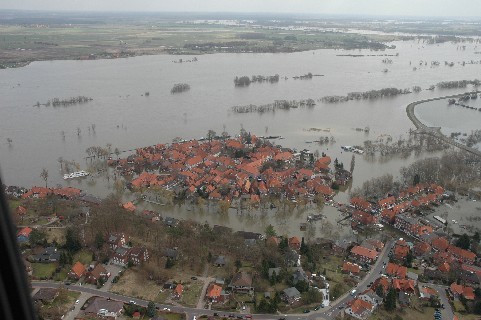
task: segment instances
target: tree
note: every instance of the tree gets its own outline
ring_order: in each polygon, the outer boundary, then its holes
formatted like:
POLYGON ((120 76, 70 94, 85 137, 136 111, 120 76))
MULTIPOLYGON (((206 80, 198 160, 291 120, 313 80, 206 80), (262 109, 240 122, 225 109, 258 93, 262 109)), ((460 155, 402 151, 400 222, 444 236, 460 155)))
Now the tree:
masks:
POLYGON ((235 266, 237 271, 242 267, 242 263, 238 258, 235 262, 235 266))
POLYGON ((271 237, 274 236, 274 238, 277 234, 274 228, 275 227, 270 224, 266 227, 265 232, 267 237, 271 237))
POLYGON ((149 301, 146 312, 146 315, 151 318, 155 316, 155 303, 151 301, 149 301))
POLYGON ((378 285, 375 290, 376 294, 380 297, 384 298, 384 289, 382 285, 378 285))
POLYGON ((470 240, 469 236, 465 233, 464 234, 460 236, 456 242, 456 246, 457 246, 463 249, 468 250, 470 247, 470 240))
POLYGON ((39 245, 43 244, 46 239, 46 234, 43 232, 37 229, 33 229, 30 234, 29 237, 29 242, 31 246, 39 245))
POLYGON ((323 294, 318 289, 314 288, 310 288, 308 291, 303 293, 302 296, 303 302, 306 304, 318 303, 322 302, 323 298, 323 294))
POLYGON ((66 237, 65 248, 71 253, 75 253, 79 251, 82 247, 79 237, 78 233, 72 228, 68 228, 66 231, 66 237))
POLYGON ((211 141, 215 138, 216 134, 216 132, 214 130, 210 129, 209 131, 208 129, 207 138, 210 142, 211 141))
POLYGON ((392 287, 391 287, 388 292, 384 300, 384 304, 385 308, 387 311, 391 311, 395 309, 396 307, 396 298, 397 294, 396 290, 392 287))
POLYGON ((45 182, 46 186, 47 189, 47 183, 49 174, 47 169, 45 168, 43 168, 41 173, 40 176, 45 182))
POLYGON ((175 264, 174 260, 170 258, 167 258, 166 265, 165 263, 165 268, 168 269, 172 268, 175 264))
POLYGON ((105 241, 103 236, 100 232, 96 234, 95 239, 95 245, 97 249, 100 249, 103 245, 105 241))
POLYGON ((412 254, 411 250, 409 250, 406 257, 406 261, 405 266, 409 268, 412 266, 412 262, 414 258, 413 254, 412 254))
POLYGON ((481 238, 480 233, 477 231, 476 231, 472 238, 473 242, 477 244, 480 242, 481 238))
POLYGON ((420 183, 420 176, 419 174, 415 174, 413 180, 413 185, 416 185, 420 183))

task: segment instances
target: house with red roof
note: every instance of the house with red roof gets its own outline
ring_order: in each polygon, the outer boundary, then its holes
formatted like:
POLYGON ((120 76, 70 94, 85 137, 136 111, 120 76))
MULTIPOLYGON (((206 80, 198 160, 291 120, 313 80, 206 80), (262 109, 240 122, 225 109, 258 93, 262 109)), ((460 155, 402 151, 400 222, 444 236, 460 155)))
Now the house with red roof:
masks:
POLYGON ((418 242, 414 245, 413 250, 413 254, 417 257, 425 257, 430 254, 431 250, 431 246, 428 243, 424 242, 418 242))
POLYGON ((381 213, 381 221, 385 223, 392 224, 396 223, 395 222, 395 218, 396 214, 394 211, 388 209, 384 209, 381 213))
POLYGON ((372 204, 361 198, 355 197, 353 198, 352 198, 350 202, 351 206, 359 210, 370 212, 372 209, 372 204))
POLYGON ((349 302, 348 301, 348 306, 345 310, 345 313, 357 319, 361 319, 362 320, 366 319, 370 317, 375 308, 376 307, 372 304, 366 301, 357 298, 349 302))
POLYGON ((447 252, 451 254, 452 256, 466 264, 474 264, 476 258, 476 254, 470 251, 454 246, 450 245, 447 249, 447 252))
POLYGON ((206 295, 205 296, 209 301, 214 302, 219 302, 221 299, 222 295, 222 287, 213 283, 211 283, 208 287, 206 291, 206 295))
POLYGON ((30 227, 25 227, 18 231, 17 236, 17 241, 21 243, 29 240, 30 232, 31 234, 32 230, 30 227))
POLYGON ((449 286, 449 291, 453 298, 458 299, 462 296, 467 300, 474 300, 475 298, 474 290, 472 287, 460 285, 456 284, 456 282, 454 282, 449 286))
POLYGON ((365 225, 371 225, 377 223, 377 217, 376 217, 369 213, 363 211, 357 210, 355 210, 352 214, 352 220, 360 224, 365 225))
POLYGON ((362 268, 358 265, 357 264, 345 261, 343 264, 342 271, 344 273, 352 275, 357 275, 360 273, 361 269, 362 268))
POLYGON ((175 299, 179 299, 182 298, 183 290, 184 288, 182 284, 177 284, 174 290, 173 291, 172 297, 175 299))
POLYGON ((16 214, 20 216, 26 215, 27 213, 27 208, 23 206, 18 206, 15 210, 16 214))
POLYGON ((362 263, 366 263, 370 264, 374 263, 378 256, 378 252, 374 250, 371 250, 361 246, 356 246, 351 249, 351 258, 355 261, 359 261, 362 263))
POLYGON ((406 278, 407 271, 407 267, 398 265, 393 263, 389 262, 386 267, 386 274, 391 277, 403 279, 406 278))
POLYGON ((391 209, 394 205, 396 200, 394 196, 390 196, 390 197, 385 198, 378 201, 379 208, 380 207, 384 209, 391 209))
POLYGON ((416 283, 414 280, 410 279, 393 279, 392 281, 392 285, 394 289, 399 292, 405 292, 409 294, 413 294, 415 291, 416 283))
POLYGON ((130 201, 122 205, 123 208, 131 212, 135 212, 136 208, 134 204, 130 201))
POLYGON ((86 269, 84 265, 81 262, 77 261, 72 267, 69 273, 68 272, 68 277, 71 279, 78 280, 86 273, 86 269))
POLYGON ((299 250, 301 246, 301 240, 296 236, 295 236, 288 239, 288 244, 290 248, 295 250, 299 250))
POLYGON ((444 252, 442 251, 446 251, 449 246, 450 245, 448 240, 446 238, 442 237, 436 237, 438 238, 433 239, 431 243, 432 248, 437 251, 444 252))
POLYGON ((394 258, 399 261, 401 261, 401 262, 405 260, 410 250, 410 249, 406 241, 402 240, 398 240, 395 245, 393 252, 394 252, 394 258))

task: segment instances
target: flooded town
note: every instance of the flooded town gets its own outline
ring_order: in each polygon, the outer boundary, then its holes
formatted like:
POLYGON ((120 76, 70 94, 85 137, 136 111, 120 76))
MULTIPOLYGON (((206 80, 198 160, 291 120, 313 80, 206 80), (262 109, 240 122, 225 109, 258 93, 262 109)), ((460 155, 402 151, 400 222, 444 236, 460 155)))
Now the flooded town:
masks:
MULTIPOLYGON (((0 172, 5 204, 4 221, 15 227, 11 237, 18 259, 11 264, 25 275, 16 286, 24 289, 27 305, 16 317, 0 316, 6 319, 30 319, 29 310, 37 319, 375 319, 478 319, 481 315, 481 259, 477 258, 481 237, 481 33, 479 18, 460 16, 454 19, 410 17, 390 19, 386 7, 377 18, 362 15, 345 18, 303 13, 247 13, 207 0, 205 6, 214 12, 173 13, 160 4, 160 12, 96 11, 51 12, 0 6, 0 172)), ((265 11, 248 1, 244 5, 246 12, 265 11)), ((298 8, 310 8, 311 0, 304 0, 298 8)), ((287 0, 279 0, 279 8, 286 8, 287 0)))

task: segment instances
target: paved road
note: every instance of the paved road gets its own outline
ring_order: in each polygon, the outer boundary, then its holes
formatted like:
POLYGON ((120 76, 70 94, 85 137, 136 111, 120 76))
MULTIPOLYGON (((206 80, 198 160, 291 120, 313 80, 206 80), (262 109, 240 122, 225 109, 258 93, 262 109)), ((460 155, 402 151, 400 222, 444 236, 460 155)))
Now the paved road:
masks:
POLYGON ((460 97, 460 96, 469 95, 473 93, 478 93, 481 91, 473 91, 465 93, 447 96, 428 99, 418 101, 410 103, 406 108, 407 115, 416 127, 418 132, 431 135, 440 139, 447 143, 464 150, 481 158, 481 151, 467 146, 457 142, 441 133, 440 128, 436 127, 429 127, 424 124, 417 118, 415 114, 414 109, 417 105, 427 102, 437 100, 460 97))
MULTIPOLYGON (((393 247, 395 243, 394 239, 386 242, 386 244, 383 250, 380 254, 377 260, 369 272, 358 284, 355 288, 356 290, 356 295, 368 289, 368 285, 376 280, 384 271, 385 266, 389 261, 389 252, 393 247)), ((343 310, 347 306, 347 302, 353 299, 350 293, 350 291, 331 303, 330 309, 320 309, 318 316, 329 319, 336 317, 341 311, 340 306, 343 310)), ((310 319, 314 319, 315 315, 311 315, 314 317, 309 316, 310 319)))
POLYGON ((430 284, 425 284, 428 286, 433 288, 437 291, 438 291, 441 304, 445 305, 444 306, 444 309, 440 309, 441 313, 441 318, 444 319, 449 320, 453 319, 454 315, 454 313, 448 299, 446 292, 447 286, 438 285, 430 284))
MULTIPOLYGON (((338 306, 346 307, 346 303, 354 298, 348 292, 336 300, 331 303, 329 308, 322 309, 305 314, 275 315, 257 314, 253 317, 256 319, 271 320, 282 318, 290 320, 307 319, 314 320, 333 319, 340 311, 338 306)), ((383 271, 384 267, 383 263, 387 263, 389 260, 388 254, 395 242, 392 240, 387 242, 385 247, 367 275, 356 287, 357 293, 361 292, 367 289, 368 284, 378 278, 383 271)), ((67 287, 68 289, 92 295, 113 299, 127 303, 133 301, 137 304, 146 307, 149 301, 130 297, 83 286, 72 285, 67 287)), ((217 313, 221 316, 233 314, 235 317, 240 316, 245 316, 245 314, 237 313, 220 312, 218 311, 167 305, 163 304, 155 304, 160 310, 167 308, 173 312, 186 313, 188 320, 192 320, 194 316, 207 315, 213 315, 217 313)), ((32 287, 37 288, 57 288, 64 285, 61 283, 57 283, 41 281, 32 281, 32 287)), ((82 295, 84 298, 86 295, 82 295)))

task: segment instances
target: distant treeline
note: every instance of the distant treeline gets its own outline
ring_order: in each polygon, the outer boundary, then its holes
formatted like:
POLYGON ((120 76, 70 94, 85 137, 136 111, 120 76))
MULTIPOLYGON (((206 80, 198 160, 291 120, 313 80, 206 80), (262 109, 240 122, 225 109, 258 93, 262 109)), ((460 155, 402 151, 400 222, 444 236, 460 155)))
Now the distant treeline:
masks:
POLYGON ((171 92, 172 94, 184 92, 190 90, 190 85, 189 85, 185 83, 177 83, 179 84, 175 84, 171 90, 171 92))
POLYGON ((60 106, 67 106, 86 103, 94 99, 91 99, 93 98, 83 96, 79 96, 77 97, 73 97, 65 99, 55 98, 52 99, 47 101, 47 103, 41 104, 41 103, 37 101, 37 102, 34 106, 40 107, 41 105, 57 107, 60 106))
POLYGON ((349 93, 345 96, 326 96, 321 98, 320 100, 325 103, 332 103, 343 102, 351 100, 355 100, 376 99, 386 97, 391 97, 396 96, 401 94, 405 94, 412 93, 410 89, 385 88, 384 88, 383 89, 366 91, 364 92, 353 92, 349 93))
POLYGON ((481 81, 477 79, 473 79, 475 80, 466 80, 454 81, 438 82, 436 86, 441 89, 454 88, 464 88, 468 86, 466 85, 472 85, 476 87, 480 85, 481 81))
POLYGON ((232 107, 232 111, 236 113, 253 113, 251 112, 263 113, 278 110, 288 110, 292 108, 306 107, 311 107, 315 106, 315 101, 312 99, 308 99, 304 100, 276 100, 272 103, 258 106, 256 105, 234 106, 232 107))
POLYGON ((253 75, 251 79, 247 76, 243 76, 239 77, 237 75, 234 79, 234 82, 235 86, 247 86, 253 83, 260 82, 258 83, 266 82, 275 83, 279 82, 279 78, 280 78, 278 74, 271 76, 253 75))

